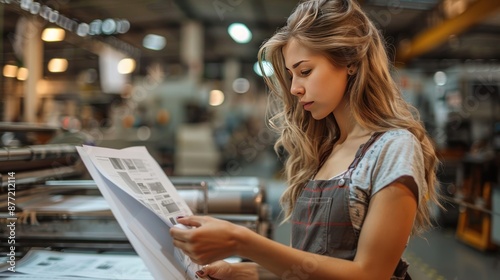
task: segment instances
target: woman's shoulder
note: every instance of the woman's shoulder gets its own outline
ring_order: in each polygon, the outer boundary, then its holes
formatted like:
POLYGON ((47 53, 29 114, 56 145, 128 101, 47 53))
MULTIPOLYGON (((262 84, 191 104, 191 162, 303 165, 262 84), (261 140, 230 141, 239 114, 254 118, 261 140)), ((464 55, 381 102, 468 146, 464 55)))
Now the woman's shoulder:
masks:
POLYGON ((393 129, 384 132, 372 145, 369 149, 370 151, 366 153, 367 159, 371 161, 375 160, 380 163, 382 163, 378 161, 382 158, 386 160, 390 158, 396 159, 403 160, 408 157, 412 157, 413 154, 417 154, 421 153, 421 143, 409 130, 405 129, 393 129))
POLYGON ((382 136, 381 135, 381 139, 388 139, 386 140, 393 139, 400 139, 402 138, 406 140, 411 139, 415 139, 416 141, 416 138, 409 130, 401 128, 397 128, 399 129, 392 129, 384 132, 382 136))
POLYGON ((368 184, 373 187, 374 192, 378 191, 391 182, 403 176, 412 176, 417 181, 417 185, 421 185, 423 181, 423 155, 420 142, 411 132, 405 129, 395 129, 384 132, 374 143, 366 153, 364 158, 359 162, 359 167, 353 175, 353 179, 359 186, 368 184))
POLYGON ((392 148, 396 148, 393 146, 398 146, 402 145, 405 146, 420 145, 420 143, 416 137, 409 130, 405 129, 393 129, 385 132, 381 135, 375 146, 379 146, 379 148, 387 147, 388 146, 392 146, 392 148))

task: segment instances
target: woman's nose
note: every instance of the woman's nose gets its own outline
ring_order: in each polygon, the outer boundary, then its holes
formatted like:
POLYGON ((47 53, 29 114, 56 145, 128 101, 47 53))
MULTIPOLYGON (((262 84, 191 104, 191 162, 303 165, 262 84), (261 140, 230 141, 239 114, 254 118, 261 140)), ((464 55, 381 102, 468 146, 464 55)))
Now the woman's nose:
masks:
POLYGON ((303 86, 297 83, 292 81, 291 89, 290 90, 291 94, 296 96, 303 95, 305 91, 303 86))

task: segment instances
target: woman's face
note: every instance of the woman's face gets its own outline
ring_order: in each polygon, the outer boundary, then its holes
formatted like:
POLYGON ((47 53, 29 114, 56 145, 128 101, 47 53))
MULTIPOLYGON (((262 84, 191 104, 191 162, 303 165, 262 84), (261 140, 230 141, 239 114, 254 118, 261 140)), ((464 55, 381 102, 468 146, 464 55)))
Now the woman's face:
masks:
POLYGON ((334 111, 342 102, 346 88, 347 82, 347 67, 337 67, 326 57, 320 53, 314 52, 298 43, 296 39, 292 39, 283 48, 283 52, 286 69, 291 77, 291 86, 290 90, 291 94, 297 97, 300 104, 305 110, 309 111, 314 119, 319 120, 324 118, 334 111))

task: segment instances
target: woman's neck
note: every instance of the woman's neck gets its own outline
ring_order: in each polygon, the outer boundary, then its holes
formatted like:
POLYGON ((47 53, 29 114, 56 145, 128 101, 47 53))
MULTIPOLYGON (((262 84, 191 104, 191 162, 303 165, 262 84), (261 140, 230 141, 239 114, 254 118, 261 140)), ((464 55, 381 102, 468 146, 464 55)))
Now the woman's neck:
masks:
POLYGON ((347 101, 349 97, 346 95, 342 100, 333 113, 340 131, 340 137, 336 143, 341 144, 347 140, 367 136, 373 132, 364 128, 355 120, 347 101))

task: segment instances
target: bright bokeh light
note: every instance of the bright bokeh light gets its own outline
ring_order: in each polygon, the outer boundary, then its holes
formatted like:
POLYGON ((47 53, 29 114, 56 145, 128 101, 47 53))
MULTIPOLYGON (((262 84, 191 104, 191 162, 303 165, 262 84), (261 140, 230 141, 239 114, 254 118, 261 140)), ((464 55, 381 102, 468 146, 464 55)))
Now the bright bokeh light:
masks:
MULTIPOLYGON (((264 74, 268 77, 273 75, 274 74, 274 70, 272 65, 270 62, 266 61, 262 61, 262 65, 264 70, 264 74)), ((259 62, 256 62, 253 68, 255 73, 259 75, 259 76, 263 76, 263 74, 260 67, 259 62)))
POLYGON ((3 76, 6 77, 13 78, 17 76, 17 72, 18 68, 16 65, 10 65, 8 64, 4 66, 3 71, 3 76))
POLYGON ((162 50, 166 45, 166 38, 162 36, 154 34, 149 34, 145 36, 143 40, 143 46, 148 49, 155 50, 162 50))
POLYGON ((212 106, 217 106, 221 105, 224 101, 224 94, 222 91, 218 90, 212 90, 211 92, 210 90, 209 103, 212 106))
POLYGON ((247 28, 247 26, 241 23, 232 23, 228 28, 228 32, 229 34, 232 38, 234 40, 238 43, 243 44, 248 43, 252 39, 252 35, 251 31, 247 28))
POLYGON ((27 79, 28 77, 28 72, 29 72, 27 68, 21 67, 20 67, 17 72, 17 79, 23 81, 27 79))
POLYGON ((147 126, 140 126, 137 130, 137 136, 139 140, 145 141, 149 139, 151 135, 151 129, 147 126))
POLYGON ((131 58, 123 58, 118 64, 118 73, 123 74, 129 74, 133 72, 135 70, 136 64, 135 60, 131 58))
POLYGON ((446 73, 442 72, 443 71, 439 71, 435 73, 434 78, 435 83, 439 86, 441 86, 445 85, 447 81, 447 77, 446 73))
POLYGON ((64 72, 66 71, 68 66, 68 62, 66 59, 62 58, 54 58, 50 60, 48 64, 48 70, 53 73, 57 73, 64 72))
POLYGON ((42 36, 41 37, 43 41, 50 42, 56 42, 64 40, 65 36, 65 30, 61 28, 47 28, 42 32, 42 36))
POLYGON ((243 78, 238 78, 233 81, 232 87, 235 92, 238 93, 242 94, 247 92, 248 91, 250 87, 250 83, 247 79, 243 78))

